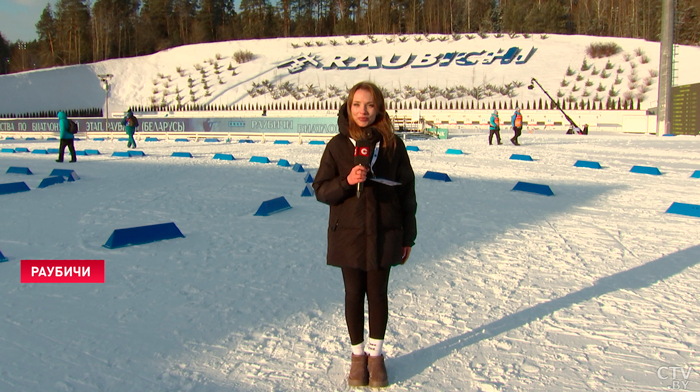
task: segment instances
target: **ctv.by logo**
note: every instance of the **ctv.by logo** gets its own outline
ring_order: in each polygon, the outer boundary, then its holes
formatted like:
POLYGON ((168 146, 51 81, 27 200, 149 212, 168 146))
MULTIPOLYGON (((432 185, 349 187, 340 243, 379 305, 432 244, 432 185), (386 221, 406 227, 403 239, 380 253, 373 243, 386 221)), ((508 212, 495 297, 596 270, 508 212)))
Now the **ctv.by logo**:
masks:
POLYGON ((695 371, 692 367, 686 367, 688 368, 674 366, 670 367, 663 366, 657 369, 657 375, 659 379, 664 380, 670 380, 672 384, 668 386, 669 389, 678 390, 688 390, 689 379, 690 375, 695 371))

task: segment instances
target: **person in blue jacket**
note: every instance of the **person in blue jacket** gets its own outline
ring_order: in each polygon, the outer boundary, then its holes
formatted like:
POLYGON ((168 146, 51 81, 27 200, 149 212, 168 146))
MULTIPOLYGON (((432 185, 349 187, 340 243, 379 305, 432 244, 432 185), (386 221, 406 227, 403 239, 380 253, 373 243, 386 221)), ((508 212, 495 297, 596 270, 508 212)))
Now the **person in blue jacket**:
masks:
POLYGON ((522 115, 520 112, 520 108, 516 107, 515 111, 511 118, 511 122, 514 132, 514 137, 509 140, 515 145, 519 146, 518 138, 521 134, 523 123, 522 115))
POLYGON ((133 136, 135 132, 136 128, 139 124, 138 120, 133 114, 132 110, 130 109, 126 112, 126 116, 122 120, 122 125, 125 126, 126 132, 129 137, 129 142, 128 140, 127 148, 136 148, 136 144, 135 140, 133 136))
POLYGON ((76 154, 74 144, 74 135, 68 131, 70 126, 69 121, 65 112, 60 111, 58 112, 60 135, 59 156, 56 162, 63 162, 64 156, 65 147, 68 146, 71 156, 70 162, 76 162, 76 154))
POLYGON ((500 120, 498 114, 498 112, 495 108, 489 120, 489 145, 492 145, 492 141, 494 134, 497 138, 497 142, 500 146, 502 144, 500 134, 500 120))

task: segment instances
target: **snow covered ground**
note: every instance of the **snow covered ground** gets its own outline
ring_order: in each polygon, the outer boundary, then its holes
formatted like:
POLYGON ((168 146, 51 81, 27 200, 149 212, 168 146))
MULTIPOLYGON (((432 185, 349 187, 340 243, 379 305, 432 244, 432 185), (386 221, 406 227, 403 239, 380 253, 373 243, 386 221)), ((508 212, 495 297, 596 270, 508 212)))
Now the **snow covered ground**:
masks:
MULTIPOLYGON (((313 175, 325 146, 221 143, 140 142, 145 158, 111 158, 112 151, 126 151, 125 142, 78 141, 77 149, 99 149, 101 156, 80 156, 77 163, 55 163, 55 155, 0 154, 0 183, 26 181, 32 191, 0 196, 0 251, 10 259, 0 265, 0 391, 344 391, 349 362, 349 342, 344 321, 341 271, 324 265, 328 207, 302 194, 304 174, 274 165, 279 158, 304 165, 313 175), (104 259, 107 277, 104 284, 20 284, 21 259, 104 259), (111 250, 102 247, 114 229, 175 221, 185 238, 111 250), (37 184, 54 168, 73 168, 82 179, 37 190, 37 184), (294 208, 268 217, 253 216, 261 202, 283 195, 294 208), (5 174, 9 166, 28 166, 35 175, 5 174), (270 157, 271 165, 247 162, 253 155, 270 157), (233 153, 235 161, 212 160, 214 153, 233 153), (190 151, 195 158, 170 158, 173 151, 190 151)), ((522 135, 521 146, 488 146, 484 132, 440 140, 407 140, 421 151, 409 152, 417 178, 419 236, 409 262, 391 271, 390 316, 385 346, 391 391, 655 391, 674 389, 700 390, 700 301, 700 249, 699 218, 664 213, 673 202, 700 204, 699 179, 689 177, 699 166, 700 139, 688 136, 598 135, 580 136, 540 132, 522 135), (519 180, 551 186, 555 197, 510 191, 519 180), (632 165, 658 166, 662 176, 629 173, 632 165), (420 178, 429 170, 447 173, 453 181, 448 183, 420 178), (603 170, 573 167, 577 160, 598 161, 603 170), (532 155, 533 163, 508 159, 512 153, 532 155), (463 150, 463 155, 444 154, 448 148, 463 150)), ((55 148, 58 142, 2 140, 0 147, 55 148)))

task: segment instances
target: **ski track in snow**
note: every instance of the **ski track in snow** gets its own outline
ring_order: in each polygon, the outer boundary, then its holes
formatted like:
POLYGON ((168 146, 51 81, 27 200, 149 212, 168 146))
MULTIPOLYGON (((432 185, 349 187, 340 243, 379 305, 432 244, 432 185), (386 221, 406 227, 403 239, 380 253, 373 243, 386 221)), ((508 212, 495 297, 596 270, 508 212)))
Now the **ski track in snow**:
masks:
MULTIPOLYGON (((2 166, 29 166, 36 176, 0 175, 0 182, 26 181, 32 192, 2 196, 0 211, 6 224, 1 229, 0 250, 12 260, 0 264, 0 369, 0 391, 345 391, 349 360, 349 341, 344 321, 340 270, 325 266, 327 206, 301 195, 304 174, 274 166, 246 162, 254 154, 301 163, 314 174, 324 146, 220 143, 139 143, 147 158, 113 159, 110 152, 124 150, 123 143, 78 141, 77 149, 98 148, 103 155, 82 157, 72 167, 82 180, 41 189, 34 189, 56 164, 44 155, 0 155, 2 166), (19 259, 106 259, 107 283, 99 285, 36 285, 19 283, 19 259), (102 248, 113 229, 174 221, 187 238, 113 250, 102 248), (252 216, 262 201, 281 196, 287 198, 293 209, 265 218, 252 216), (233 153, 237 160, 229 163, 210 159, 217 152, 233 153), (168 157, 174 151, 191 151, 196 159, 168 157)), ((440 140, 407 140, 422 151, 409 153, 417 178, 419 236, 408 264, 392 269, 389 322, 385 346, 391 391, 666 391, 671 381, 657 377, 659 366, 700 367, 698 358, 700 247, 696 218, 663 213, 673 201, 700 204, 697 179, 688 178, 698 168, 700 141, 691 137, 661 138, 637 135, 591 135, 584 137, 538 132, 522 135, 522 146, 487 146, 485 133, 440 140), (509 191, 518 180, 550 185, 556 197, 509 191), (632 165, 658 166, 664 175, 652 176, 628 172, 632 165), (446 183, 421 179, 426 170, 446 172, 454 181, 446 183), (576 160, 599 161, 605 170, 572 167, 576 160), (508 160, 511 153, 530 154, 535 162, 508 160), (463 149, 465 156, 445 155, 447 148, 463 149)), ((0 141, 18 146, 53 147, 51 142, 0 141)), ((700 390, 700 373, 690 376, 689 390, 700 390)))

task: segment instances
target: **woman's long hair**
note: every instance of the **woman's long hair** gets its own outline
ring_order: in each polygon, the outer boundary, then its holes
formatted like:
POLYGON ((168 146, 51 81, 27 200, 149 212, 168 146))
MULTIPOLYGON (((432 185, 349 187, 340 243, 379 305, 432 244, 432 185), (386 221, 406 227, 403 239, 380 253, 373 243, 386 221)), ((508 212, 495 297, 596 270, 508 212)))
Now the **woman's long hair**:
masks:
POLYGON ((367 128, 371 127, 377 129, 383 137, 383 145, 387 150, 393 151, 396 145, 393 125, 390 118, 386 112, 384 97, 380 89, 374 83, 363 81, 353 86, 349 92, 346 102, 349 125, 349 132, 351 137, 356 140, 367 139, 367 134, 366 129, 361 128, 355 121, 352 116, 352 104, 356 91, 363 90, 370 92, 377 110, 377 114, 374 123, 370 124, 367 128))

